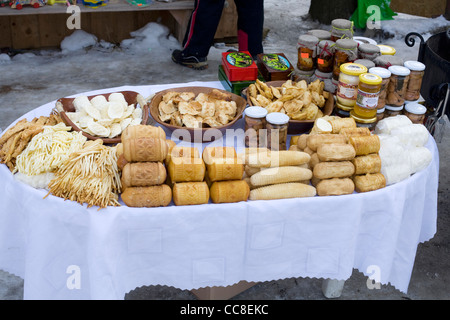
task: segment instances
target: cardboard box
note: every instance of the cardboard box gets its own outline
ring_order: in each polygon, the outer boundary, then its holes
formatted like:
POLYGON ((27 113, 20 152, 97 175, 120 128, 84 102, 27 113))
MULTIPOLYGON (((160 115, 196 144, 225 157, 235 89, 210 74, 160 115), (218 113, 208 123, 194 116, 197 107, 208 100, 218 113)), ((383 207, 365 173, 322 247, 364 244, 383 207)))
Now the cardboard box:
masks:
POLYGON ((191 290, 192 293, 200 300, 227 300, 246 290, 257 284, 254 282, 241 281, 237 283, 237 284, 225 287, 207 287, 191 290))
POLYGON ((234 51, 236 52, 226 52, 222 53, 222 65, 224 69, 225 73, 230 82, 241 81, 255 81, 258 76, 258 68, 255 62, 251 56, 249 52, 245 51, 240 52, 234 51))
POLYGON ((257 66, 260 72, 266 81, 289 80, 294 69, 290 62, 283 53, 274 53, 270 54, 262 53, 257 55, 257 66))

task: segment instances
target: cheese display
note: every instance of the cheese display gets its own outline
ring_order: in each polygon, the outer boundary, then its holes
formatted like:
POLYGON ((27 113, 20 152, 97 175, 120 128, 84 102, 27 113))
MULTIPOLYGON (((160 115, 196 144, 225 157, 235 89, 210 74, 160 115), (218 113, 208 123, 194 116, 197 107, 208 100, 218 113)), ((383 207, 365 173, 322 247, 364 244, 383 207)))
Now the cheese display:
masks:
POLYGON ((174 203, 178 206, 183 205, 197 205, 204 204, 208 203, 210 197, 209 188, 205 181, 198 181, 194 182, 189 182, 175 183, 173 187, 173 199, 174 203))
POLYGON ((122 143, 120 143, 119 152, 122 153, 126 162, 121 171, 121 184, 123 191, 121 195, 122 200, 128 207, 159 207, 169 205, 172 200, 172 189, 166 184, 167 172, 164 162, 167 157, 169 145, 166 141, 165 133, 160 127, 156 127, 149 125, 137 125, 125 129, 122 135, 122 143))
POLYGON ((425 126, 421 124, 414 124, 406 115, 396 115, 398 116, 382 119, 378 123, 374 131, 379 133, 380 139, 380 149, 379 153, 382 165, 381 172, 386 177, 386 185, 391 185, 397 183, 406 179, 415 173, 427 167, 430 163, 432 159, 431 152, 425 146, 429 138, 429 133, 425 126))

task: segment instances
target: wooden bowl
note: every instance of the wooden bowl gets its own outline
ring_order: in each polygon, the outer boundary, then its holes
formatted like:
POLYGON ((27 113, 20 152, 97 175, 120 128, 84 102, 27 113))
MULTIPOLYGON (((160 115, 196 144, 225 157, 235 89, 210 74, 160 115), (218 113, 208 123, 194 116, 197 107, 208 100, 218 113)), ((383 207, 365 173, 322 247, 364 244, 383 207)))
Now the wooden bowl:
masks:
POLYGON ((227 129, 234 125, 236 121, 242 117, 243 112, 246 107, 247 103, 245 99, 237 95, 224 90, 207 87, 191 86, 193 87, 183 87, 167 89, 156 93, 150 103, 150 114, 153 119, 162 126, 174 132, 178 139, 185 141, 198 142, 210 142, 222 137, 227 129), (159 105, 164 95, 169 92, 193 92, 196 96, 200 93, 207 94, 214 90, 218 90, 230 96, 231 100, 236 102, 237 107, 236 116, 226 125, 215 127, 191 128, 174 125, 164 122, 160 119, 159 110, 159 105))
MULTIPOLYGON (((288 128, 288 134, 299 134, 309 132, 313 127, 315 120, 290 120, 288 128)), ((334 101, 333 94, 329 93, 330 98, 326 100, 325 106, 321 110, 323 114, 328 116, 332 114, 334 107, 335 102, 334 101)), ((268 86, 279 87, 287 81, 273 81, 265 82, 268 86)), ((249 98, 247 93, 247 89, 244 89, 243 94, 246 98, 249 106, 253 105, 249 98)))
MULTIPOLYGON (((91 140, 102 139, 104 144, 115 144, 121 142, 121 134, 113 138, 105 138, 91 135, 85 132, 80 128, 75 125, 69 118, 66 114, 66 112, 75 112, 75 108, 73 104, 74 98, 61 98, 57 100, 56 105, 61 107, 63 111, 60 111, 59 113, 64 123, 68 126, 72 127, 72 130, 80 132, 86 137, 91 140)), ((148 104, 143 102, 144 98, 138 93, 133 91, 122 91, 118 93, 122 93, 128 105, 132 104, 136 107, 138 103, 142 109, 142 119, 141 124, 147 124, 149 116, 149 108, 148 104)), ((107 99, 112 92, 110 93, 101 94, 89 96, 88 97, 89 100, 99 95, 103 95, 107 99)))

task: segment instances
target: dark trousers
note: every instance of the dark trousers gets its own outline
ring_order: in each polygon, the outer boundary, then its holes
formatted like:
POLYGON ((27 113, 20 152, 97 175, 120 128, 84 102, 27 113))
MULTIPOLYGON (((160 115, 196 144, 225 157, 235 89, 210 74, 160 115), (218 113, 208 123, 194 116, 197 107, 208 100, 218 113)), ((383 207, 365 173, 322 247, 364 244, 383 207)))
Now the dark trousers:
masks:
MULTIPOLYGON (((221 16, 225 0, 195 0, 194 9, 191 15, 190 19, 183 43, 183 52, 187 55, 194 55, 198 57, 206 57, 213 42, 214 38, 221 16)), ((235 2, 238 14, 238 39, 240 51, 249 51, 254 58, 258 54, 263 52, 262 42, 262 38, 264 18, 264 11, 263 0, 234 0, 235 2)))

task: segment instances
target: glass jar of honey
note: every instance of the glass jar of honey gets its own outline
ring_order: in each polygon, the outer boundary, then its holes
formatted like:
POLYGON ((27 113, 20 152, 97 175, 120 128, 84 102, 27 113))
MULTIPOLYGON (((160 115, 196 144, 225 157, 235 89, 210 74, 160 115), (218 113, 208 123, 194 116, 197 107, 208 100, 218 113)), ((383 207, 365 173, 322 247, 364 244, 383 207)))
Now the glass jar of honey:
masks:
POLYGON ((277 112, 271 112, 266 117, 266 132, 267 136, 266 138, 267 144, 267 148, 271 150, 286 150, 287 146, 287 135, 289 123, 290 118, 286 114, 277 112))
POLYGON ((361 117, 366 118, 371 118, 376 117, 377 108, 378 104, 378 100, 381 88, 382 78, 377 75, 369 73, 364 73, 359 76, 359 80, 357 96, 356 103, 354 109, 355 114, 361 117))
POLYGON ((371 118, 362 118, 355 114, 354 110, 353 109, 350 113, 350 117, 354 119, 357 126, 358 127, 366 127, 372 132, 374 131, 377 123, 377 116, 375 116, 371 118))
POLYGON ((340 39, 336 41, 335 52, 333 66, 333 79, 337 81, 339 78, 340 71, 340 67, 342 64, 354 62, 358 58, 358 54, 357 49, 358 43, 351 39, 340 39))

